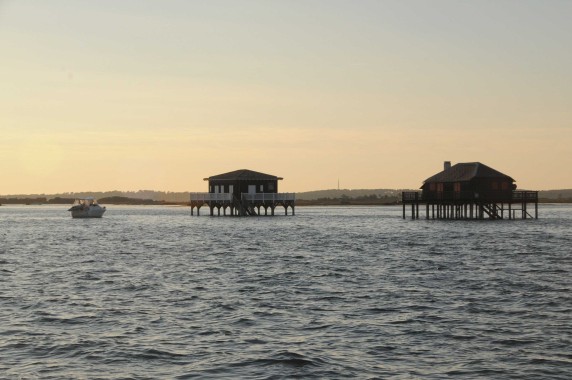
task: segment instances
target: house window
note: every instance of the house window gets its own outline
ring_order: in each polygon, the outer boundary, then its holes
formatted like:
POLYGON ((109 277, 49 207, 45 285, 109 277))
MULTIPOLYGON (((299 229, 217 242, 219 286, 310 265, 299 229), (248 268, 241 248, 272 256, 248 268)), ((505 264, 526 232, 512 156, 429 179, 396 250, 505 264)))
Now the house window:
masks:
POLYGON ((444 191, 444 187, 443 183, 438 183, 437 186, 437 190, 438 192, 442 192, 444 191))
POLYGON ((504 190, 508 190, 509 188, 509 183, 507 182, 502 182, 501 185, 501 189, 504 190))
POLYGON ((461 190, 461 184, 460 182, 456 182, 455 184, 454 182, 454 192, 460 192, 461 190))
POLYGON ((262 183, 259 187, 259 192, 262 192, 260 193, 264 192, 263 186, 262 183))
POLYGON ((274 183, 270 182, 267 185, 268 190, 270 191, 274 191, 274 183))
POLYGON ((431 191, 435 191, 436 185, 435 187, 435 183, 430 183, 429 186, 429 190, 431 191))

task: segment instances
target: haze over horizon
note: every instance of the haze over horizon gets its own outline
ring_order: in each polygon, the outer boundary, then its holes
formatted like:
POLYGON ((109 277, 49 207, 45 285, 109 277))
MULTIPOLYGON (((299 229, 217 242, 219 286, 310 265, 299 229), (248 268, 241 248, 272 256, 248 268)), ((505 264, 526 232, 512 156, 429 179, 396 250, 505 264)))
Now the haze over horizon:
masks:
POLYGON ((205 191, 204 177, 244 168, 284 177, 279 190, 298 192, 337 188, 337 181, 347 189, 412 189, 443 168, 443 162, 481 162, 514 178, 519 188, 540 190, 572 188, 572 121, 572 22, 572 2, 566 1, 390 1, 209 1, 70 1, 0 1, 0 130, 0 194, 29 194, 121 190, 205 191))

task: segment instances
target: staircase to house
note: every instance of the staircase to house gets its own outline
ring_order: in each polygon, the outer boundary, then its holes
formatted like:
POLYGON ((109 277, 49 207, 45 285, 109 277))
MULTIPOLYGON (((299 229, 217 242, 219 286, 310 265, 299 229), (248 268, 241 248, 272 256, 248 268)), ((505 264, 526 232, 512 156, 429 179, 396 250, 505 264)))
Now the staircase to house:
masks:
POLYGON ((490 204, 483 204, 482 207, 484 212, 488 215, 490 219, 503 219, 499 212, 500 208, 495 204, 494 203, 490 204))
POLYGON ((249 204, 244 207, 245 210, 247 215, 252 216, 257 216, 257 213, 253 205, 249 204))
POLYGON ((248 215, 249 216, 257 216, 257 213, 253 205, 247 201, 243 199, 242 200, 236 197, 233 197, 233 205, 235 209, 239 210, 239 215, 244 216, 248 215))

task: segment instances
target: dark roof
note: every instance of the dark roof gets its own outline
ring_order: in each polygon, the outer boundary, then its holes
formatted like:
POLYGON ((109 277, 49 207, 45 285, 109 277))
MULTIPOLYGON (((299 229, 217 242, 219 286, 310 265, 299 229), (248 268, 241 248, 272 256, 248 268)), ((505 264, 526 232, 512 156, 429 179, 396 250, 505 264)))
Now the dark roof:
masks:
POLYGON ((203 179, 206 180, 230 180, 234 181, 238 180, 242 181, 257 180, 282 180, 283 178, 263 173, 245 169, 237 170, 213 176, 203 179))
POLYGON ((514 183, 512 178, 479 162, 473 162, 469 163, 459 163, 454 165, 450 168, 442 171, 425 180, 424 183, 435 182, 462 182, 469 181, 476 178, 500 178, 507 179, 514 183))

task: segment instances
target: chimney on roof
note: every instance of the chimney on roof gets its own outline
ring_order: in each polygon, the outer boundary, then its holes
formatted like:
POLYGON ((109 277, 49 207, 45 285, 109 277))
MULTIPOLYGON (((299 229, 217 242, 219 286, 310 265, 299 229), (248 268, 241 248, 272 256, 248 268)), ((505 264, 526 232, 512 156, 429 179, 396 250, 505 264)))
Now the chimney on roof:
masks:
POLYGON ((445 161, 444 164, 444 170, 447 170, 451 168, 451 161, 445 161))

